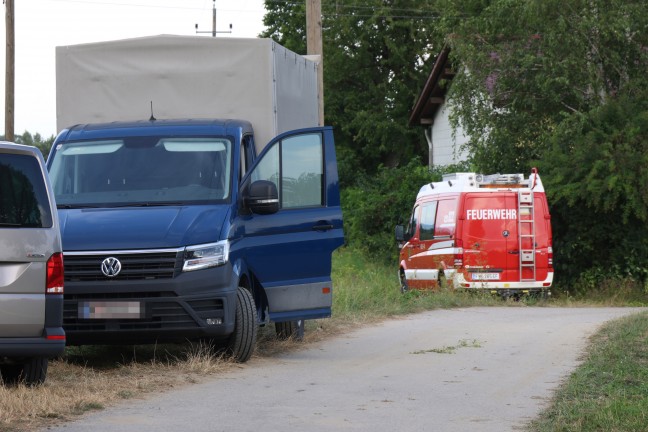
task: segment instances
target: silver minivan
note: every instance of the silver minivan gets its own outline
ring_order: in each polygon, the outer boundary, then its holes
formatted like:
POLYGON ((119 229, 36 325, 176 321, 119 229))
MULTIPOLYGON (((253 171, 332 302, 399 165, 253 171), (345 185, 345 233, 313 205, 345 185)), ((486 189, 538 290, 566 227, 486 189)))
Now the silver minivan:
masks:
POLYGON ((42 383, 46 379, 48 359, 62 354, 65 346, 65 335, 62 325, 63 291, 63 257, 56 206, 41 152, 34 147, 0 141, 0 374, 5 385, 21 382, 30 385, 42 383))

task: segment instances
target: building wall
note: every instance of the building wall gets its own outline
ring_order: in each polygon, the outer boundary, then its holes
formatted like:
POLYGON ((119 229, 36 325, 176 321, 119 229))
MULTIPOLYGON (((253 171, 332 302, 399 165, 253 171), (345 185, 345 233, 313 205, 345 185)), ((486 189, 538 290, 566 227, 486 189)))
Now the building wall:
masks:
POLYGON ((463 128, 459 127, 453 137, 453 128, 449 121, 450 108, 444 103, 437 112, 432 126, 431 127, 433 163, 435 166, 453 164, 466 160, 468 155, 466 151, 460 147, 469 140, 465 134, 463 128))

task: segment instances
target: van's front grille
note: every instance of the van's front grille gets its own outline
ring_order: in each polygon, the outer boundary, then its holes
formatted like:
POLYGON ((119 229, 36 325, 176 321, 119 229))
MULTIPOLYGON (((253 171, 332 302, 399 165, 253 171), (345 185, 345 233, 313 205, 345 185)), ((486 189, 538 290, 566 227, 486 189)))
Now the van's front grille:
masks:
POLYGON ((145 280, 168 279, 174 278, 181 272, 183 259, 182 250, 174 251, 157 251, 137 253, 120 252, 112 253, 108 252, 101 254, 64 253, 64 273, 66 282, 125 280, 145 280), (102 264, 104 260, 111 257, 119 260, 120 270, 116 276, 110 277, 102 273, 102 264))

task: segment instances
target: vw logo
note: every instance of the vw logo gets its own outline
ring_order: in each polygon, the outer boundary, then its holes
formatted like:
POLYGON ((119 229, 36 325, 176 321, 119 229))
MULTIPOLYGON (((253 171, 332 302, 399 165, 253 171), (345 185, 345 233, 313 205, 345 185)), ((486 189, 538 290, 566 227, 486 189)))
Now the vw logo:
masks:
POLYGON ((108 257, 102 261, 101 266, 101 271, 105 276, 110 277, 115 277, 120 273, 121 269, 121 263, 117 258, 113 257, 108 257))

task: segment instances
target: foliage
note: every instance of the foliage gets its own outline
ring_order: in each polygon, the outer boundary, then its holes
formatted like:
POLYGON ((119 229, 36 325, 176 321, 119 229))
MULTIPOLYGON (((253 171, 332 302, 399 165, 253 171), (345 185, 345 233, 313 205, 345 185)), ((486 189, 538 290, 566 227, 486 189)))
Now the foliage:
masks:
POLYGON ((636 278, 645 281, 648 274, 648 239, 646 225, 648 213, 648 175, 645 169, 648 152, 646 89, 648 85, 648 18, 645 2, 634 0, 534 0, 523 2, 504 0, 440 0, 438 5, 442 15, 439 24, 451 49, 451 59, 460 71, 450 87, 451 102, 455 109, 454 122, 462 124, 471 138, 468 145, 474 165, 483 172, 525 172, 532 165, 538 165, 549 195, 554 233, 554 259, 558 281, 565 283, 579 280, 580 274, 601 275, 600 282, 610 278, 636 278))
POLYGON ((580 115, 606 103, 630 87, 641 88, 640 83, 645 87, 648 64, 648 15, 643 1, 615 0, 536 0, 521 2, 506 0, 441 0, 439 7, 444 12, 440 24, 452 49, 451 56, 464 73, 457 74, 450 90, 456 110, 455 122, 460 120, 472 138, 469 147, 482 171, 527 172, 531 160, 542 158, 555 128, 567 117, 580 115))
POLYGON ((453 166, 438 168, 431 172, 416 159, 412 159, 406 166, 395 168, 379 167, 378 172, 373 176, 366 176, 361 178, 356 186, 345 188, 342 193, 342 205, 344 214, 345 232, 349 244, 368 253, 372 256, 387 261, 394 262, 398 252, 394 237, 394 227, 400 223, 406 223, 419 190, 423 185, 433 181, 440 181, 443 173, 459 171, 465 171, 465 166, 453 166))
POLYGON ((19 144, 34 146, 38 148, 41 152, 46 160, 50 150, 55 138, 53 135, 46 139, 45 139, 38 133, 32 135, 30 132, 26 131, 21 135, 16 135, 14 141, 19 144))
MULTIPOLYGON (((427 154, 427 147, 421 130, 407 127, 410 111, 429 71, 425 66, 425 60, 440 49, 433 43, 435 36, 433 0, 351 0, 344 2, 322 2, 323 21, 325 122, 335 128, 341 166, 340 175, 342 185, 353 184, 359 172, 373 173, 381 166, 399 166, 416 156, 427 154)), ((303 2, 281 2, 265 0, 266 13, 264 20, 267 29, 261 36, 270 37, 298 53, 306 53, 305 40, 305 7, 303 2)))
POLYGON ((648 90, 644 88, 609 100, 606 104, 584 115, 572 116, 560 123, 549 142, 551 146, 538 166, 546 175, 545 182, 552 207, 556 269, 571 279, 576 279, 581 271, 591 268, 605 269, 602 276, 634 276, 646 281, 648 274, 648 172, 645 168, 648 164, 648 90))

